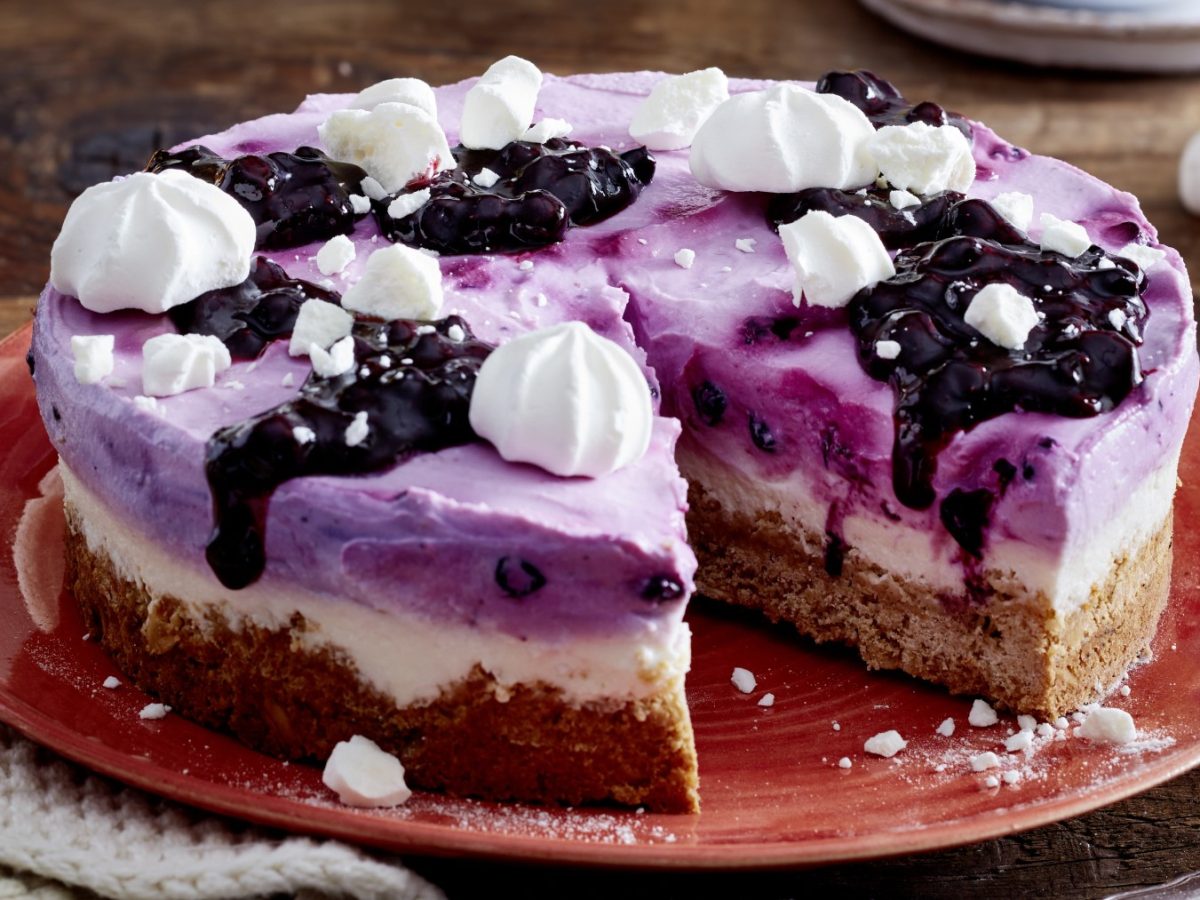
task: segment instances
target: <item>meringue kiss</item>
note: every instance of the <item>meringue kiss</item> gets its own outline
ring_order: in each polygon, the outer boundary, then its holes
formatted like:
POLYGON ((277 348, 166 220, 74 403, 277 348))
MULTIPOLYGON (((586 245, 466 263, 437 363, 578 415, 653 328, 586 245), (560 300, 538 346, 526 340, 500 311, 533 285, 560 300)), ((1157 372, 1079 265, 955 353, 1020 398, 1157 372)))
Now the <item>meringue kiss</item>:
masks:
POLYGON ((84 307, 100 314, 122 309, 135 309, 158 314, 209 291, 235 286, 248 278, 257 233, 253 218, 237 201, 215 186, 181 171, 170 170, 158 174, 140 173, 89 188, 72 203, 51 253, 51 285, 59 292, 77 297, 84 307))
POLYGON ((499 347, 486 359, 479 370, 468 416, 474 431, 491 442, 506 461, 532 463, 556 475, 599 477, 640 459, 649 445, 653 417, 647 380, 628 353, 581 322, 568 322, 523 335, 499 347))

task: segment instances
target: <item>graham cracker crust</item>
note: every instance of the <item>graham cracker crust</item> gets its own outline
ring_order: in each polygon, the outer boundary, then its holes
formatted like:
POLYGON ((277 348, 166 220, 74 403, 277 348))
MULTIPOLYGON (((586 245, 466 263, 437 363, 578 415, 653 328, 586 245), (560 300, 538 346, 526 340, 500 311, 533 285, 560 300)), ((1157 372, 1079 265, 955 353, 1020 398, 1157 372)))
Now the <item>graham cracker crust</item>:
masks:
POLYGON ((326 649, 310 650, 292 640, 309 626, 298 612, 286 628, 271 631, 247 622, 234 629, 220 611, 210 606, 204 622, 198 622, 180 599, 167 595, 153 598, 144 587, 119 575, 108 556, 92 552, 68 503, 66 545, 67 583, 81 607, 85 623, 129 679, 188 719, 229 732, 251 747, 282 758, 325 760, 336 742, 363 734, 402 760, 410 786, 461 796, 567 805, 608 802, 666 812, 698 812, 699 804, 697 766, 691 725, 681 685, 639 701, 571 705, 556 687, 538 681, 503 690, 480 666, 429 704, 402 707, 361 681, 353 665, 326 649))
POLYGON ((763 511, 757 517, 727 510, 695 480, 690 480, 688 526, 692 544, 700 562, 697 591, 714 599, 760 610, 771 620, 787 622, 818 642, 839 642, 855 647, 871 669, 895 669, 946 686, 952 693, 985 696, 1006 709, 1052 719, 1100 697, 1148 647, 1168 597, 1171 570, 1172 515, 1138 551, 1118 561, 1103 584, 1093 586, 1088 602, 1063 619, 1055 614, 1044 594, 1031 595, 1010 580, 989 574, 987 599, 945 598, 882 569, 852 548, 846 552, 841 576, 834 578, 825 571, 823 555, 807 550, 824 546, 824 535, 791 530, 776 511, 763 511))

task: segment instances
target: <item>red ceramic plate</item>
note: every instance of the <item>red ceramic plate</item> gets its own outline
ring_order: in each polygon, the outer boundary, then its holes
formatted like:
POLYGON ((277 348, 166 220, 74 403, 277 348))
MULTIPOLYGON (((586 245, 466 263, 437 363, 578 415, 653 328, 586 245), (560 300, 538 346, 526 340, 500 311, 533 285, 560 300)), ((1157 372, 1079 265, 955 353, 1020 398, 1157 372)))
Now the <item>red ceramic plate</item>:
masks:
MULTIPOLYGON (((694 666, 687 683, 700 760, 704 811, 691 817, 592 809, 545 809, 415 795, 405 807, 380 812, 341 807, 321 784, 319 768, 280 762, 175 716, 145 722, 137 715, 149 698, 128 685, 106 690, 101 682, 117 672, 100 647, 86 639, 70 598, 61 592, 60 521, 48 503, 21 526, 22 573, 56 627, 39 631, 18 583, 12 544, 24 509, 55 460, 38 417, 23 357, 29 338, 27 329, 0 344, 0 526, 9 537, 0 548, 0 719, 64 755, 124 782, 198 807, 270 825, 411 852, 466 854, 513 859, 647 867, 758 867, 813 864, 912 852, 972 842, 1074 816, 1158 784, 1200 763, 1200 635, 1196 632, 1200 605, 1200 531, 1178 528, 1172 603, 1155 641, 1153 660, 1130 674, 1130 696, 1113 699, 1134 714, 1143 738, 1132 748, 1106 749, 1079 738, 1039 739, 1032 755, 1005 753, 1001 744, 1014 722, 976 730, 965 723, 970 702, 901 676, 869 672, 847 651, 817 647, 751 616, 696 603, 689 616, 694 633, 694 666), (898 730, 910 745, 892 760, 864 755, 863 740, 889 728, 898 730), (988 748, 1003 757, 1003 769, 972 773, 969 757, 988 748), (730 685, 735 665, 753 670, 759 686, 747 696, 730 685), (1012 771, 1020 781, 988 788, 985 777, 1012 771), (934 732, 947 716, 958 726, 952 738, 934 732), (774 706, 758 705, 767 690, 775 695, 774 706)), ((1185 452, 1176 521, 1194 523, 1200 498, 1200 438, 1192 433, 1185 452)))

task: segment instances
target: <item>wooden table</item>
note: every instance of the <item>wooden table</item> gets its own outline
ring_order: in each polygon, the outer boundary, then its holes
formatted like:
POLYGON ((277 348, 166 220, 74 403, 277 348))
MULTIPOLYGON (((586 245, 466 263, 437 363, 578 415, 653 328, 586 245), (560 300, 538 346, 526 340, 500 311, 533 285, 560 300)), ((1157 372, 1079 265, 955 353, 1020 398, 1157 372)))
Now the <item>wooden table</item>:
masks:
MULTIPOLYGON (((479 73, 499 56, 516 52, 557 73, 654 68, 683 71, 716 64, 732 75, 811 79, 834 67, 866 67, 878 71, 915 99, 930 98, 986 122, 1018 145, 1069 160, 1139 197, 1162 238, 1200 265, 1200 224, 1181 209, 1175 193, 1175 168, 1179 150, 1200 121, 1200 80, 1048 73, 973 59, 910 38, 874 21, 850 0, 716 0, 649 4, 626 0, 571 4, 510 0, 440 4, 256 0, 252 2, 133 3, 65 0, 54 3, 4 3, 0 52, 0 334, 23 325, 47 276, 50 247, 70 198, 91 183, 140 167, 153 149, 257 115, 292 108, 309 92, 355 90, 388 76, 415 75, 436 84, 479 73)), ((893 897, 1091 897, 1166 880, 1200 867, 1200 773, 1194 773, 1111 808, 1029 833, 938 854, 803 872, 721 876, 599 874, 419 859, 412 864, 461 897, 499 889, 591 896, 673 896, 709 888, 734 896, 867 895, 893 897)))

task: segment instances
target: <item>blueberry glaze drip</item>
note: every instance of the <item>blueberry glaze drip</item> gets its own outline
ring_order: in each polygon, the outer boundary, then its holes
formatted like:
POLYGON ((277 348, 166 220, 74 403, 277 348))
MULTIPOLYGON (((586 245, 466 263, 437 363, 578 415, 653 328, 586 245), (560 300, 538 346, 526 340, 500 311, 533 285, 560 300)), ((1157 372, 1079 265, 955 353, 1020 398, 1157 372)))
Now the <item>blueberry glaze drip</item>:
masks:
POLYGON ((795 221, 811 211, 824 211, 836 217, 851 215, 864 220, 877 232, 884 245, 890 249, 899 249, 934 239, 943 233, 950 210, 964 199, 961 193, 947 191, 927 197, 920 204, 901 210, 891 205, 888 190, 874 187, 862 192, 813 187, 796 193, 772 195, 767 207, 768 222, 775 231, 783 224, 795 221))
MULTIPOLYGON (((1138 266, 1093 247, 1074 260, 1025 242, 1006 244, 974 236, 958 235, 918 246, 896 257, 897 276, 859 293, 849 305, 849 325, 858 339, 859 362, 874 379, 891 383, 896 396, 893 474, 896 495, 904 505, 923 510, 937 500, 932 486, 938 454, 957 433, 1014 409, 1073 417, 1090 417, 1112 409, 1143 380, 1137 352, 1148 311, 1141 297, 1145 280, 1138 266), (1023 349, 1014 351, 995 345, 966 324, 963 317, 971 299, 986 283, 1005 283, 1031 299, 1044 318, 1030 333, 1023 349), (883 359, 874 352, 879 340, 897 341, 902 349, 896 359, 883 359)), ((979 556, 989 504, 974 496, 951 498, 941 508, 942 519, 967 552, 979 556)), ((973 206, 962 220, 978 230, 986 230, 983 211, 973 206)))
POLYGON ((206 293, 187 303, 172 308, 167 314, 180 332, 217 336, 227 347, 233 358, 247 360, 256 358, 270 341, 288 337, 292 333, 300 306, 310 298, 339 304, 339 295, 305 281, 289 278, 284 269, 261 255, 256 260, 248 278, 239 285, 206 293))
POLYGON ((214 184, 233 197, 251 214, 257 226, 257 247, 280 250, 352 232, 356 217, 349 201, 350 193, 360 193, 365 172, 353 164, 331 160, 316 148, 300 147, 294 153, 276 152, 265 155, 245 155, 226 160, 204 146, 195 146, 173 153, 161 150, 155 152, 146 167, 148 173, 179 169, 214 184))
MULTIPOLYGON (((244 587, 260 577, 265 563, 265 523, 270 496, 281 483, 300 476, 359 474, 378 470, 413 452, 432 451, 469 442, 476 437, 468 422, 469 403, 478 369, 493 347, 474 338, 463 319, 453 316, 427 324, 403 319, 388 323, 360 322, 354 326, 356 365, 347 373, 330 379, 311 374, 296 398, 238 424, 217 431, 207 444, 206 473, 213 499, 215 526, 206 549, 207 560, 220 581, 232 590, 244 587), (357 443, 347 441, 347 428, 366 413, 367 436, 357 443), (455 325, 466 336, 458 342, 448 335, 455 325)), ((516 569, 527 577, 515 589, 537 590, 537 578, 517 561, 516 569)))
POLYGON ((951 125, 959 129, 968 138, 972 138, 972 128, 969 121, 955 113, 949 112, 930 100, 911 105, 891 83, 866 70, 827 72, 816 84, 816 93, 836 94, 859 108, 878 129, 892 124, 901 126, 916 122, 923 122, 932 126, 951 125))
POLYGON ((406 193, 428 187, 430 199, 416 211, 396 220, 387 211, 394 196, 372 204, 381 229, 390 240, 447 254, 468 254, 527 250, 562 241, 569 227, 590 225, 614 215, 629 206, 652 179, 655 169, 654 157, 643 147, 618 155, 604 148, 590 148, 556 138, 541 144, 516 140, 497 151, 453 148, 458 167, 441 173, 426 185, 413 185, 406 193), (486 168, 499 178, 491 187, 482 187, 473 179, 486 168))

